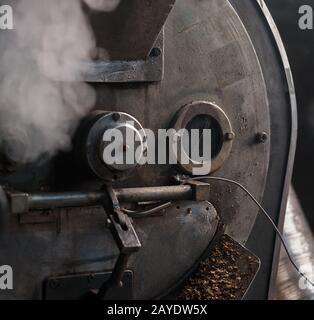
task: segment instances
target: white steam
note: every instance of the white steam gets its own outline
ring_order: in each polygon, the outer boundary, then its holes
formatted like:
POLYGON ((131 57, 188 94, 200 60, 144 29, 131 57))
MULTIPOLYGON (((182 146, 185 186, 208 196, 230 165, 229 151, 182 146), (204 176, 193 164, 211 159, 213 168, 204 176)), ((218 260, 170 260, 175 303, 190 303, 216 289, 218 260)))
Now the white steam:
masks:
MULTIPOLYGON (((13 8, 14 12, 14 31, 2 32, 0 40, 0 146, 6 143, 11 143, 9 148, 13 158, 25 161, 32 161, 46 153, 52 155, 61 150, 67 150, 71 145, 71 136, 81 117, 85 115, 95 103, 95 91, 83 81, 81 74, 81 62, 90 59, 95 46, 95 39, 82 9, 81 0, 18 0, 13 8), (21 142, 26 147, 21 149, 21 145, 17 141, 21 142)), ((119 1, 115 0, 83 0, 93 9, 106 11, 115 9, 119 1)))
POLYGON ((84 0, 87 5, 91 8, 95 10, 102 11, 112 11, 116 9, 120 1, 121 0, 84 0))

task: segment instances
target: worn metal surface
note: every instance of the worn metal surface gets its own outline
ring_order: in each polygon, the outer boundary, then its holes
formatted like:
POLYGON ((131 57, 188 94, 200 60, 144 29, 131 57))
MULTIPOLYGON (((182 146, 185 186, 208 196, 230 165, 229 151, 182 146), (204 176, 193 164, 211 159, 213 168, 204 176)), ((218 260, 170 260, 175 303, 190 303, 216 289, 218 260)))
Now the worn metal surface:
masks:
POLYGON ((97 176, 101 179, 108 182, 113 182, 119 179, 122 179, 129 175, 132 170, 139 164, 134 159, 134 163, 127 163, 127 157, 132 157, 139 161, 142 159, 144 151, 144 142, 145 136, 143 133, 143 128, 139 122, 133 117, 127 113, 115 112, 108 112, 96 110, 88 115, 82 122, 75 139, 76 141, 75 146, 78 156, 82 163, 82 168, 97 176), (119 132, 121 136, 120 147, 117 151, 116 155, 117 159, 121 160, 121 164, 113 163, 108 163, 108 155, 104 153, 105 150, 112 141, 112 135, 105 142, 104 135, 107 130, 112 133, 111 129, 119 132), (138 158, 134 157, 137 151, 138 158), (126 144, 130 144, 129 150, 126 144), (127 155, 128 151, 131 154, 127 155))
POLYGON ((176 203, 168 209, 164 216, 161 217, 140 219, 135 222, 136 230, 142 244, 142 248, 132 257, 134 270, 139 270, 138 276, 140 276, 141 281, 136 282, 136 298, 141 299, 154 298, 162 294, 184 277, 193 265, 205 251, 216 233, 219 221, 217 212, 211 203, 206 201, 202 202, 185 201, 176 203))
POLYGON ((192 188, 193 195, 193 199, 196 201, 207 201, 210 197, 210 184, 198 181, 190 180, 192 181, 188 181, 188 183, 192 188))
POLYGON ((124 286, 123 280, 126 270, 128 266, 131 255, 140 250, 141 244, 136 232, 133 227, 131 219, 126 215, 123 214, 120 209, 117 208, 113 201, 113 213, 109 216, 111 228, 112 233, 120 252, 111 274, 110 278, 101 285, 98 292, 96 292, 96 297, 99 299, 107 299, 112 295, 112 291, 116 291, 119 287, 120 288, 124 286), (124 216, 122 223, 119 218, 119 213, 124 216))
MULTIPOLYGON (((215 174, 242 182, 258 199, 262 201, 269 164, 270 168, 265 199, 273 216, 277 218, 279 198, 273 196, 281 193, 283 184, 282 175, 286 162, 290 119, 288 115, 290 102, 286 100, 286 81, 282 76, 284 70, 278 61, 278 53, 270 37, 269 29, 257 8, 251 1, 239 1, 233 8, 228 0, 199 1, 195 0, 177 2, 167 21, 165 28, 165 72, 163 82, 152 84, 103 85, 95 87, 98 99, 97 109, 127 112, 139 119, 143 126, 155 130, 168 127, 172 118, 181 107, 193 101, 214 101, 223 108, 229 118, 236 137, 230 157, 215 174), (263 144, 257 144, 255 138, 257 132, 267 132, 271 138, 263 144), (244 17, 249 12, 249 20, 244 17)), ((113 269, 118 252, 107 226, 103 208, 87 208, 54 210, 60 216, 58 224, 20 225, 17 217, 12 217, 8 236, 0 245, 0 264, 11 264, 16 273, 15 283, 20 290, 0 293, 1 298, 41 298, 42 281, 51 275, 96 272, 113 269)), ((159 295, 178 281, 202 254, 216 232, 216 215, 207 202, 177 202, 163 216, 138 219, 134 225, 143 247, 130 261, 130 268, 135 272, 134 293, 136 298, 150 298, 159 295)), ((75 166, 75 158, 69 153, 28 166, 18 172, 0 176, 0 182, 13 188, 31 193, 46 190, 51 192, 99 190, 102 182, 82 176, 75 166)), ((226 232, 242 244, 247 241, 258 211, 240 191, 225 185, 213 183, 211 187, 211 199, 226 226, 226 232)), ((126 187, 170 185, 170 177, 178 170, 172 166, 145 166, 135 170, 130 179, 113 187, 126 187)), ((269 237, 271 244, 267 249, 267 253, 272 251, 273 238, 269 237)), ((267 234, 262 230, 259 235, 267 234)), ((254 244, 261 243, 259 238, 254 244)))
MULTIPOLYGON (((283 230, 284 217, 285 215, 292 176, 295 156, 297 139, 297 132, 298 128, 297 119, 297 106, 296 95, 293 78, 287 54, 279 32, 275 23, 264 1, 257 1, 268 23, 274 37, 281 59, 282 66, 284 70, 286 79, 286 84, 288 89, 290 104, 290 141, 287 154, 287 159, 281 195, 279 193, 280 208, 278 213, 277 222, 279 230, 283 230)), ((277 270, 280 247, 280 241, 277 237, 274 248, 273 262, 269 290, 269 297, 272 297, 273 288, 277 270)))
MULTIPOLYGON (((257 52, 267 52, 268 57, 273 57, 274 63, 271 68, 270 60, 266 63, 261 60, 261 64, 265 77, 269 77, 273 80, 266 86, 270 96, 270 109, 272 134, 270 138, 272 147, 270 166, 267 181, 267 188, 264 197, 263 203, 273 219, 278 225, 279 229, 282 229, 288 195, 293 167, 297 136, 297 119, 296 98, 294 84, 290 66, 284 46, 277 28, 269 11, 264 1, 253 1, 253 6, 257 7, 261 10, 263 21, 267 23, 269 39, 268 43, 257 37, 252 38, 257 52), (270 44, 274 45, 272 49, 268 48, 270 44), (284 109, 285 104, 290 107, 284 109), (274 197, 274 192, 279 197, 274 197), (277 95, 274 93, 277 89, 277 95), (287 96, 284 92, 288 92, 287 96)), ((276 276, 280 243, 278 238, 276 239, 275 232, 260 219, 257 220, 250 239, 250 248, 262 259, 262 267, 254 286, 248 296, 251 299, 264 298, 264 299, 272 297, 274 283, 276 276), (260 241, 264 243, 264 247, 259 245, 260 241)), ((251 9, 243 7, 241 15, 249 25, 252 20, 251 9)), ((253 33, 259 33, 260 31, 256 23, 251 28, 253 33)), ((235 2, 237 8, 242 7, 237 0, 235 2)))
POLYGON ((157 82, 163 80, 164 68, 164 31, 162 30, 155 43, 152 51, 145 59, 129 60, 99 60, 87 62, 82 65, 82 78, 86 81, 92 83, 119 83, 142 82, 157 82))
MULTIPOLYGON (((237 138, 233 142, 233 150, 229 158, 217 174, 239 180, 261 199, 266 178, 270 148, 270 141, 263 144, 255 144, 255 133, 263 131, 270 132, 267 94, 258 59, 251 42, 238 16, 227 1, 196 2, 190 1, 179 1, 168 18, 165 28, 165 48, 167 52, 165 62, 165 76, 163 81, 157 85, 140 87, 135 85, 119 90, 119 86, 110 88, 110 93, 106 90, 99 90, 100 101, 104 105, 110 104, 114 110, 130 111, 131 106, 136 105, 131 114, 137 117, 144 127, 148 127, 156 132, 158 128, 167 128, 172 118, 182 106, 193 101, 215 101, 217 105, 223 106, 225 112, 229 118, 237 138)), ((242 242, 246 241, 249 232, 254 222, 257 211, 252 203, 243 202, 243 194, 236 189, 216 184, 212 187, 211 200, 223 215, 224 221, 228 227, 228 232, 242 242)), ((155 185, 168 184, 169 177, 176 168, 164 166, 144 166, 135 172, 133 183, 140 180, 146 185, 155 185)))
MULTIPOLYGON (((92 298, 94 297, 90 296, 90 291, 99 289, 101 285, 109 279, 111 275, 111 272, 106 272, 102 273, 95 273, 76 275, 70 275, 54 277, 49 278, 45 283, 44 288, 44 299, 49 300, 80 300, 92 298)), ((124 285, 123 288, 115 288, 115 290, 111 292, 111 296, 106 298, 111 299, 132 300, 133 296, 133 275, 131 271, 126 271, 124 274, 123 281, 124 285)))
POLYGON ((95 33, 97 46, 105 50, 110 60, 145 60, 148 56, 176 0, 165 0, 161 1, 147 0, 120 0, 118 7, 114 11, 110 12, 93 11, 86 8, 86 12, 88 13, 94 33, 95 33))

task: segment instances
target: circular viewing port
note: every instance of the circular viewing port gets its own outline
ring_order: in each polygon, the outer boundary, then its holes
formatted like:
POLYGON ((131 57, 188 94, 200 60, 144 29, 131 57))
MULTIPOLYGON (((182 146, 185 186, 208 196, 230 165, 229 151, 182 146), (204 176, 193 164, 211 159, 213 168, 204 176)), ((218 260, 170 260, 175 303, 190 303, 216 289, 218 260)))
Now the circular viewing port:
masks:
POLYGON ((183 129, 187 130, 189 137, 189 144, 187 150, 182 146, 185 153, 189 159, 189 163, 187 164, 179 160, 180 167, 188 174, 194 174, 194 169, 201 166, 208 166, 210 173, 219 169, 229 156, 232 148, 233 141, 235 137, 229 120, 225 112, 218 106, 216 104, 204 101, 195 101, 183 107, 178 113, 173 123, 174 123, 173 128, 178 132, 183 129), (204 134, 205 130, 210 130, 210 139, 207 143, 211 144, 211 159, 201 162, 197 161, 204 156, 204 152, 203 148, 207 142, 204 134), (192 146, 196 144, 193 140, 193 135, 198 134, 198 154, 196 159, 192 153, 192 146), (196 129, 195 133, 192 132, 196 129))
POLYGON ((218 155, 221 150, 223 146, 224 139, 223 135, 223 131, 220 125, 216 119, 209 115, 204 114, 200 114, 191 119, 191 121, 187 124, 186 128, 189 133, 189 144, 188 155, 192 160, 197 161, 196 159, 193 159, 193 155, 191 154, 192 146, 192 130, 198 130, 199 146, 199 154, 202 158, 204 156, 204 152, 203 148, 205 141, 203 141, 204 137, 204 130, 211 130, 211 159, 214 159, 218 155))

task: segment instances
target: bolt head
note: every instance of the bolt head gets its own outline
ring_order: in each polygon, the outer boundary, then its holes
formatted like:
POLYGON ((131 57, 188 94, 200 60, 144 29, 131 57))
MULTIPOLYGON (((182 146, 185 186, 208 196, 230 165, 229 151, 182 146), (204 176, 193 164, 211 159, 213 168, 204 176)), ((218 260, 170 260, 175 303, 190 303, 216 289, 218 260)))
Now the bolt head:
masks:
POLYGON ((225 135, 227 136, 225 136, 227 141, 231 141, 235 139, 235 133, 234 132, 230 132, 225 135))
POLYGON ((160 56, 161 52, 161 49, 157 47, 155 47, 151 50, 150 55, 152 57, 156 57, 160 56))
POLYGON ((259 143, 266 143, 266 142, 268 139, 268 134, 265 132, 261 132, 257 134, 256 137, 256 141, 259 143))
POLYGON ((117 122, 118 121, 119 121, 121 117, 120 113, 116 112, 112 114, 112 119, 117 122))

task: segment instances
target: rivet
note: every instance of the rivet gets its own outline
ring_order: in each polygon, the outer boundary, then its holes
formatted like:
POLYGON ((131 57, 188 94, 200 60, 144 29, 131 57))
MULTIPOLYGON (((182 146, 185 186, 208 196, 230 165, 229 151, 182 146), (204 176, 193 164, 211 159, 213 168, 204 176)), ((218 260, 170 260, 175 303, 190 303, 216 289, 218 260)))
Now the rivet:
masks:
POLYGON ((231 132, 227 133, 226 132, 225 138, 226 136, 226 140, 231 141, 235 139, 235 133, 231 132))
POLYGON ((119 121, 121 117, 120 113, 115 112, 115 113, 112 114, 112 119, 117 122, 118 121, 119 121))
POLYGON ((160 56, 161 52, 161 49, 157 47, 155 47, 151 50, 150 55, 152 57, 156 57, 160 56))

